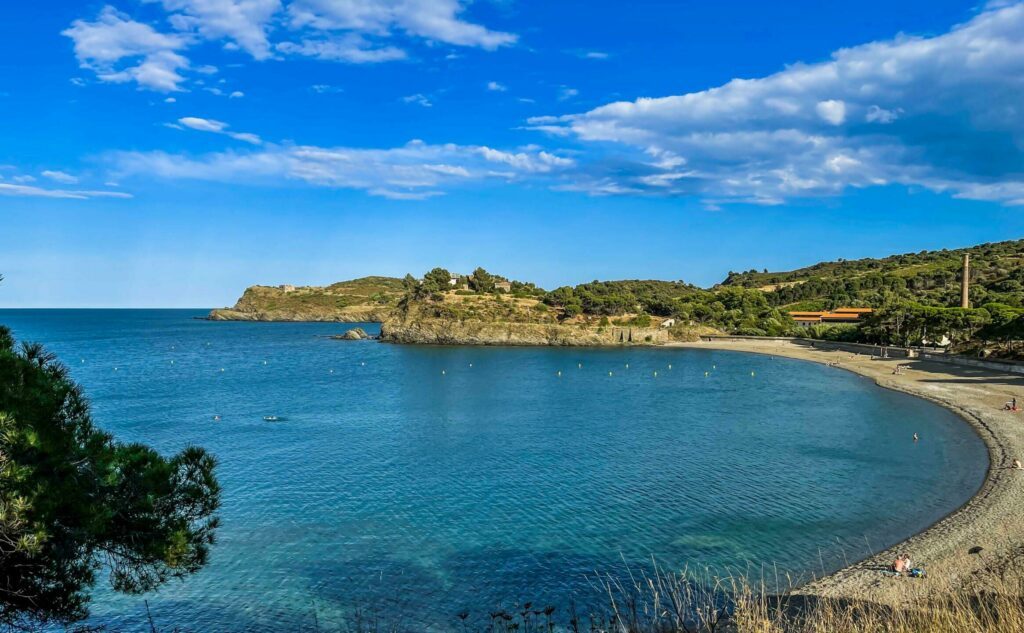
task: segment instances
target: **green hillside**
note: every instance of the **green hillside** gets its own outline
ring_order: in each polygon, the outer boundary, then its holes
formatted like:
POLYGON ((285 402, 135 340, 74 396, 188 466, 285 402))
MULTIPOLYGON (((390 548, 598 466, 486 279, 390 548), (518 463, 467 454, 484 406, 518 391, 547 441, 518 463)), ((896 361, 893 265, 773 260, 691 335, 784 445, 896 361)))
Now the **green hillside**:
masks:
POLYGON ((808 267, 786 272, 756 272, 731 273, 719 287, 736 287, 762 289, 771 305, 805 309, 826 309, 850 305, 877 307, 894 300, 911 301, 927 306, 948 307, 960 305, 960 273, 964 254, 971 255, 971 304, 977 306, 994 303, 1024 308, 1024 239, 980 245, 962 249, 918 252, 875 259, 870 258, 819 263, 808 267))

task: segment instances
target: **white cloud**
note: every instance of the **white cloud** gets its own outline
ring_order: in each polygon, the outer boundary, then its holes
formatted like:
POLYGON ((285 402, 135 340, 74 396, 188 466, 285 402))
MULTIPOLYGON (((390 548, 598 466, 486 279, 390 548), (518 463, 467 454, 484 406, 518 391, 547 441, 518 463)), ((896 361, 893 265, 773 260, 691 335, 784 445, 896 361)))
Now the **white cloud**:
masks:
POLYGON ((464 3, 459 0, 295 0, 288 7, 292 28, 309 28, 326 31, 347 31, 384 36, 391 34, 396 29, 431 41, 490 50, 515 43, 517 38, 514 34, 492 31, 482 26, 459 19, 464 3))
POLYGON ((134 81, 141 87, 163 92, 178 91, 184 79, 178 72, 189 67, 189 61, 178 52, 188 46, 187 38, 181 35, 160 33, 148 25, 133 21, 109 5, 102 9, 95 22, 76 20, 62 34, 73 40, 75 53, 81 67, 94 71, 101 81, 119 83, 134 81))
POLYGON ((164 99, 164 102, 170 104, 176 103, 177 100, 173 97, 168 97, 164 99))
POLYGON ((155 152, 125 152, 112 154, 107 157, 118 179, 135 177, 202 180, 233 183, 265 184, 274 181, 295 181, 314 186, 362 190, 371 195, 399 199, 420 199, 443 194, 450 187, 488 180, 513 180, 545 174, 553 175, 572 166, 574 161, 534 148, 510 152, 483 146, 429 145, 419 141, 413 141, 403 146, 385 149, 275 145, 267 145, 258 151, 214 153, 196 157, 155 152))
POLYGON ((571 87, 562 86, 559 90, 557 97, 559 101, 564 101, 573 98, 579 94, 579 90, 571 87))
POLYGON ((178 119, 177 125, 170 124, 171 127, 186 128, 199 131, 225 135, 237 140, 256 145, 263 143, 258 135, 250 133, 238 132, 233 132, 228 130, 229 126, 225 123, 217 120, 194 117, 183 117, 178 119))
POLYGON ((507 86, 495 81, 489 81, 486 86, 488 91, 504 92, 508 90, 507 86))
POLYGON ((362 36, 354 33, 349 33, 342 35, 305 39, 299 42, 282 42, 276 45, 276 50, 286 54, 300 55, 312 57, 327 61, 336 61, 356 64, 377 63, 405 59, 407 56, 404 50, 393 46, 387 46, 375 47, 362 36))
POLYGON ((816 104, 815 110, 822 119, 833 125, 841 125, 846 119, 846 104, 841 100, 830 99, 830 100, 821 101, 816 104))
POLYGON ((585 59, 596 60, 605 60, 609 58, 609 54, 605 52, 597 51, 584 51, 579 56, 585 59))
POLYGON ((401 101, 405 103, 416 104, 425 107, 432 107, 432 102, 425 95, 417 93, 415 94, 402 97, 401 101))
POLYGON ((37 197, 67 199, 77 199, 82 200, 92 198, 133 198, 130 194, 122 192, 104 191, 48 189, 34 186, 0 183, 0 195, 27 197, 37 197))
POLYGON ((168 11, 173 12, 169 19, 172 25, 179 31, 193 31, 209 40, 227 39, 259 60, 271 57, 271 50, 267 37, 267 32, 271 19, 281 8, 280 0, 162 0, 162 4, 168 11))
POLYGON ((65 172, 56 170, 45 170, 41 172, 42 176, 56 182, 64 184, 77 184, 79 180, 74 176, 65 172))
POLYGON ((793 65, 775 74, 755 79, 736 79, 721 86, 690 94, 612 103, 580 114, 529 119, 529 127, 554 134, 571 135, 591 145, 602 159, 587 162, 572 187, 596 193, 643 192, 667 195, 696 195, 720 204, 735 201, 775 204, 793 197, 835 195, 847 188, 894 184, 922 187, 960 197, 1019 204, 1024 198, 1024 125, 1020 97, 1024 88, 1024 3, 1014 2, 982 11, 970 21, 936 37, 901 36, 836 51, 827 62, 793 65), (665 151, 685 160, 685 167, 650 158, 665 151))
POLYGON ((230 99, 242 98, 245 96, 244 92, 235 90, 228 95, 230 99))
POLYGON ((345 92, 343 88, 327 84, 314 84, 309 88, 314 92, 320 94, 329 94, 345 92))

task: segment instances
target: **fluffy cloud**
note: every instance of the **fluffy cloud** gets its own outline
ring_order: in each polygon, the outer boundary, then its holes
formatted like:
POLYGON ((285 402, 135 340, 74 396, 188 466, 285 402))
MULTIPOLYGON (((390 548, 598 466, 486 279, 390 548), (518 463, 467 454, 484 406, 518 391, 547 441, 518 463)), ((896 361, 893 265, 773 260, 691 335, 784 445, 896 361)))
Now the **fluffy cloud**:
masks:
POLYGON ((260 145, 262 141, 258 135, 250 133, 243 133, 228 131, 229 125, 220 121, 195 117, 183 117, 178 119, 177 124, 171 127, 183 127, 198 131, 207 132, 224 135, 234 139, 255 145, 260 145))
POLYGON ((736 79, 713 89, 682 95, 612 103, 581 114, 531 119, 532 128, 610 147, 613 157, 591 163, 571 187, 600 194, 641 192, 699 196, 718 202, 741 201, 773 205, 792 197, 834 195, 847 188, 891 184, 918 186, 966 198, 1021 204, 1024 199, 1024 127, 1024 4, 1013 2, 988 7, 970 21, 936 37, 904 36, 836 51, 827 62, 795 65, 761 79, 736 79))
POLYGON ((486 84, 486 89, 490 91, 501 92, 505 92, 509 89, 505 85, 495 81, 491 81, 486 84))
POLYGON ((421 199, 439 195, 452 186, 491 179, 510 180, 543 174, 552 174, 572 166, 574 161, 532 148, 510 152, 483 146, 429 145, 419 141, 413 141, 403 146, 389 149, 270 145, 259 151, 213 153, 197 158, 160 152, 122 152, 109 155, 108 160, 119 178, 141 177, 260 184, 276 180, 289 180, 324 187, 362 190, 372 195, 396 199, 421 199))
POLYGON ((482 26, 459 19, 464 3, 459 0, 294 0, 288 8, 291 25, 295 28, 309 28, 325 31, 351 31, 387 37, 395 29, 432 41, 491 50, 514 43, 517 38, 514 34, 492 31, 482 26))
POLYGON ((189 67, 189 61, 178 52, 187 47, 188 39, 182 35, 160 33, 148 25, 133 21, 109 5, 102 9, 95 22, 76 20, 62 34, 73 40, 75 53, 81 67, 94 71, 101 81, 119 83, 134 81, 141 87, 163 92, 180 90, 180 84, 185 80, 180 71, 189 67))
MULTIPOLYGON (((142 88, 165 92, 181 90, 190 61, 182 53, 200 40, 223 42, 226 49, 243 50, 258 61, 287 54, 357 64, 380 63, 408 58, 405 48, 394 43, 399 33, 429 42, 493 50, 516 42, 517 35, 495 31, 460 18, 465 0, 292 0, 286 7, 281 0, 145 0, 161 3, 173 33, 164 33, 149 25, 134 21, 111 6, 103 7, 95 21, 77 19, 62 33, 73 40, 80 65, 95 72, 103 82, 135 82, 142 88), (269 36, 275 31, 290 31, 273 43, 269 36)), ((194 70, 201 73, 214 67, 202 66, 194 70)))
POLYGON ((193 31, 210 40, 228 39, 234 45, 246 51, 256 59, 265 59, 271 56, 271 48, 267 38, 267 29, 272 18, 281 8, 280 0, 161 0, 165 9, 173 13, 168 19, 178 31, 193 31))

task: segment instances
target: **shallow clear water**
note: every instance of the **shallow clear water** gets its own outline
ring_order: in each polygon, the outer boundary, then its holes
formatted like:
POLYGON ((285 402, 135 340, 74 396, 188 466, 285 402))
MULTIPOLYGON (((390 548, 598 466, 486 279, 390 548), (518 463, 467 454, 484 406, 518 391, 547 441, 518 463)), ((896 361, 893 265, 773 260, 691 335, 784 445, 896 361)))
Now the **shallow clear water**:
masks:
MULTIPOLYGON (((876 387, 865 379, 817 364, 726 352, 659 349, 445 348, 337 341, 321 337, 351 327, 344 324, 212 323, 193 319, 204 311, 0 311, 0 322, 12 326, 19 338, 43 342, 70 366, 92 400, 95 420, 122 440, 147 442, 166 452, 194 442, 217 454, 224 493, 220 538, 208 567, 184 583, 172 584, 147 598, 158 626, 196 631, 299 630, 328 629, 354 606, 382 609, 415 629, 448 630, 463 607, 475 614, 520 600, 559 605, 594 600, 593 573, 640 569, 654 557, 668 567, 772 565, 794 574, 820 573, 917 532, 966 501, 981 483, 987 463, 985 448, 964 422, 933 404, 876 387)), ((115 596, 101 587, 96 593, 93 622, 129 631, 145 627, 143 598, 115 596)))

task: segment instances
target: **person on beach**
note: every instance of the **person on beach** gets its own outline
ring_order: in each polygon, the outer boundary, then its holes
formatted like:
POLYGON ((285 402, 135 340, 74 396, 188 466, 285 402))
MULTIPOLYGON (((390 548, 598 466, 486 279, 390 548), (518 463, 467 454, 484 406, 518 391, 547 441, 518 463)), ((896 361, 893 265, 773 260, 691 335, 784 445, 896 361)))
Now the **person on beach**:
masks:
POLYGON ((896 573, 900 575, 904 574, 908 571, 908 567, 906 566, 906 562, 903 555, 898 555, 894 561, 891 566, 891 570, 896 573))
POLYGON ((1014 397, 1011 401, 1006 403, 1004 406, 1004 410, 1013 412, 1017 412, 1018 410, 1016 398, 1014 397))
POLYGON ((1015 459, 1014 461, 1013 459, 1013 468, 1019 470, 1024 469, 1024 467, 1019 459, 1015 459))

